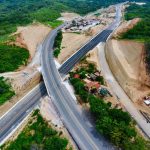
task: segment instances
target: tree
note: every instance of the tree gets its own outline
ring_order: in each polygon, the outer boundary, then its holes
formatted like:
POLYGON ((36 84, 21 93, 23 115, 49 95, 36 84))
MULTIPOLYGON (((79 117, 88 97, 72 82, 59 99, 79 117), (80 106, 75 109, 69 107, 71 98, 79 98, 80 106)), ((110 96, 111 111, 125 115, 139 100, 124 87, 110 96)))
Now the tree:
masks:
POLYGON ((76 94, 80 94, 80 92, 84 90, 84 83, 80 81, 79 81, 74 84, 74 85, 76 93, 76 94))
POLYGON ((110 116, 114 119, 117 119, 120 123, 120 121, 124 121, 128 126, 131 121, 131 118, 129 114, 128 113, 121 110, 122 109, 118 109, 112 108, 114 109, 110 109, 109 112, 110 116))
POLYGON ((108 116, 103 116, 105 117, 100 116, 102 117, 96 121, 96 127, 99 132, 108 137, 109 137, 112 130, 112 126, 113 120, 108 116))
POLYGON ((82 89, 79 93, 80 96, 83 101, 83 102, 87 103, 88 101, 88 97, 89 93, 82 89))
POLYGON ((142 138, 137 136, 135 139, 136 140, 131 141, 127 140, 123 141, 123 149, 126 150, 149 150, 150 148, 150 143, 146 141, 142 138))
POLYGON ((88 72, 85 71, 83 71, 79 73, 81 78, 81 79, 85 79, 86 77, 86 73, 88 72))
POLYGON ((108 116, 108 111, 110 106, 105 103, 104 102, 104 101, 100 99, 95 97, 96 96, 90 95, 89 97, 90 107, 91 111, 97 119, 102 118, 100 117, 108 116))
POLYGON ((60 53, 61 50, 58 48, 57 47, 54 51, 54 57, 56 57, 57 58, 60 53))
POLYGON ((95 65, 90 63, 88 66, 87 72, 89 73, 93 73, 95 70, 95 65))

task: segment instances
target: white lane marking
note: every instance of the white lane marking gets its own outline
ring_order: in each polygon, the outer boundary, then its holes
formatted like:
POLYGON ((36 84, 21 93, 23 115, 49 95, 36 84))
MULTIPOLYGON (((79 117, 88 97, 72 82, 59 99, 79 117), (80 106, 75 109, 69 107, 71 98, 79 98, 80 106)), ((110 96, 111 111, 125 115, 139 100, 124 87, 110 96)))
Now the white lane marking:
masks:
POLYGON ((0 142, 0 146, 1 146, 12 136, 23 123, 24 122, 26 121, 32 112, 32 111, 19 123, 21 124, 19 124, 15 127, 16 128, 11 131, 13 132, 11 132, 0 142))
POLYGON ((42 86, 43 82, 39 84, 30 91, 22 98, 14 105, 12 105, 14 106, 10 108, 6 113, 0 117, 0 121, 4 116, 5 118, 5 115, 6 115, 14 108, 21 102, 22 102, 22 100, 26 98, 28 96, 35 90, 39 88, 41 84, 42 86))

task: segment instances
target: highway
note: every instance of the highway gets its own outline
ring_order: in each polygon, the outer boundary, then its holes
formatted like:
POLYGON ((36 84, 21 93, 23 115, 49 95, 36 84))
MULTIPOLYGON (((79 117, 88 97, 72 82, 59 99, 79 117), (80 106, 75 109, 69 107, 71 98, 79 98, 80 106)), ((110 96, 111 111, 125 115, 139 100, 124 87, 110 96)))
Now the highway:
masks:
POLYGON ((86 150, 97 150, 114 149, 114 147, 104 139, 104 137, 98 134, 96 131, 94 126, 86 116, 84 113, 78 106, 74 101, 72 97, 63 84, 61 77, 64 77, 73 67, 88 51, 94 48, 97 44, 101 42, 105 42, 108 37, 112 32, 118 25, 120 18, 118 17, 120 10, 121 5, 117 5, 117 13, 116 20, 107 29, 100 33, 94 38, 90 41, 62 65, 58 72, 55 65, 53 55, 53 46, 55 38, 57 34, 57 32, 61 27, 58 28, 52 31, 46 39, 44 43, 43 44, 43 48, 41 58, 42 69, 42 73, 45 84, 48 94, 52 99, 54 104, 57 108, 60 114, 62 120, 65 126, 71 134, 76 143, 79 148, 79 149, 86 150))
POLYGON ((105 30, 100 33, 102 34, 99 34, 84 46, 80 49, 74 54, 66 61, 63 63, 59 69, 59 72, 62 78, 66 76, 68 73, 74 66, 88 51, 92 50, 95 46, 101 42, 105 42, 108 37, 110 34, 111 32, 112 34, 112 30, 105 30))
MULTIPOLYGON (((51 84, 51 88, 53 88, 49 91, 48 89, 49 96, 50 95, 50 91, 56 90, 58 95, 56 95, 55 91, 54 93, 52 92, 51 96, 55 102, 55 100, 57 100, 57 96, 60 97, 58 103, 59 101, 59 104, 55 103, 61 115, 65 125, 68 129, 71 134, 74 135, 74 139, 77 139, 79 145, 84 149, 88 147, 88 149, 100 149, 98 148, 105 149, 113 149, 112 145, 108 144, 108 143, 104 138, 99 135, 98 135, 93 126, 86 117, 86 115, 84 118, 84 113, 79 109, 72 99, 72 98, 62 83, 59 75, 55 68, 55 64, 53 63, 52 62, 52 66, 54 70, 55 74, 51 77, 51 71, 50 74, 51 79, 52 78, 53 82, 51 84), (66 103, 67 102, 66 106, 60 108, 62 100, 66 103), (73 122, 69 124, 67 123, 70 122, 70 118, 68 117, 71 117, 71 120, 74 118, 73 122), (64 112, 69 114, 70 116, 63 116, 64 112), (63 88, 61 95, 59 90, 62 89, 63 88), (89 143, 86 145, 80 143, 86 143, 84 142, 89 143), (56 83, 55 82, 56 80, 61 81, 56 83), (69 120, 68 122, 64 121, 68 119, 69 120), (74 117, 72 117, 71 113, 72 113, 74 117), (68 127, 72 126, 72 128, 68 127), (73 129, 76 128, 76 130, 73 129), (80 130, 77 129, 80 128, 80 130), (54 88, 53 86, 54 83, 54 88), (75 124, 73 123, 76 122, 75 124)), ((36 87, 31 91, 22 99, 10 110, 2 117, 0 119, 0 143, 6 139, 6 138, 16 127, 33 109, 38 103, 40 98, 46 94, 46 90, 44 84, 42 83, 36 87)), ((118 22, 117 20, 116 22, 109 27, 108 30, 103 31, 99 36, 99 33, 95 41, 95 44, 99 43, 101 41, 105 41, 110 33, 112 32, 112 28, 116 27, 118 22)), ((55 37, 57 33, 54 29, 47 38, 52 37, 51 41, 54 41, 55 37)), ((76 63, 77 61, 73 59, 72 62, 73 63, 63 74, 61 73, 62 77, 64 77, 64 75, 68 73, 75 63, 74 64, 74 60, 76 63)), ((48 68, 49 72, 51 69, 49 64, 46 64, 44 68, 48 68)), ((80 57, 81 59, 83 55, 90 49, 89 48, 86 52, 82 53, 82 56, 81 56, 79 52, 80 57)), ((46 39, 43 45, 43 46, 47 44, 47 39, 46 39)), ((51 56, 51 61, 53 62, 52 53, 51 52, 50 58, 51 56)), ((62 65, 61 69, 64 70, 63 67, 64 67, 69 65, 62 65)), ((94 48, 94 45, 91 45, 91 50, 93 46, 94 48)), ((47 51, 47 56, 48 58, 49 54, 47 51)), ((51 42, 51 45, 53 45, 53 42, 51 42)))
POLYGON ((19 123, 29 114, 38 103, 40 98, 46 94, 46 90, 45 86, 43 82, 42 82, 38 85, 23 98, 12 108, 2 117, 1 116, 0 123, 0 145, 3 144, 4 141, 9 134, 15 129, 18 124, 19 123))
MULTIPOLYGON (((88 150, 93 149, 91 150, 102 149, 114 149, 114 147, 105 140, 102 136, 98 135, 92 123, 88 119, 86 115, 85 115, 74 101, 61 81, 61 77, 64 78, 65 76, 82 57, 89 51, 94 48, 97 44, 101 42, 105 42, 110 34, 119 24, 121 13, 119 9, 117 9, 116 21, 112 24, 105 30, 99 34, 89 42, 80 49, 72 56, 59 68, 60 76, 59 75, 54 64, 52 54, 52 49, 53 41, 57 33, 57 30, 52 31, 45 41, 43 45, 44 49, 42 58, 46 60, 43 61, 44 68, 43 66, 43 75, 45 79, 46 83, 47 90, 49 94, 52 98, 63 120, 64 124, 72 135, 74 139, 77 143, 80 148, 84 150, 84 149, 88 150), (51 50, 49 54, 49 50, 51 50), (46 61, 46 65, 44 62, 46 61)), ((26 96, 21 100, 4 116, 0 118, 0 144, 16 127, 33 109, 38 103, 40 98, 46 94, 46 90, 44 84, 42 83, 36 87, 26 96)), ((132 107, 133 103, 129 102, 129 99, 122 89, 121 90, 116 81, 110 81, 110 74, 112 80, 112 74, 109 73, 107 67, 108 66, 105 61, 104 51, 101 51, 101 58, 104 72, 110 83, 112 82, 112 87, 117 94, 121 99, 122 103, 125 103, 127 109, 132 115, 137 122, 141 122, 139 126, 143 129, 146 133, 150 131, 148 124, 145 123, 145 120, 139 116, 139 112, 132 107), (128 101, 123 101, 126 100, 128 101)))
POLYGON ((110 24, 108 28, 99 33, 93 38, 89 41, 83 46, 75 53, 64 62, 59 69, 59 72, 62 78, 64 78, 74 66, 84 55, 85 57, 85 54, 91 50, 97 45, 101 42, 106 42, 107 39, 111 34, 114 30, 115 29, 117 28, 120 23, 122 15, 120 7, 122 6, 122 4, 118 4, 117 6, 116 4, 116 16, 115 21, 111 24, 110 24))

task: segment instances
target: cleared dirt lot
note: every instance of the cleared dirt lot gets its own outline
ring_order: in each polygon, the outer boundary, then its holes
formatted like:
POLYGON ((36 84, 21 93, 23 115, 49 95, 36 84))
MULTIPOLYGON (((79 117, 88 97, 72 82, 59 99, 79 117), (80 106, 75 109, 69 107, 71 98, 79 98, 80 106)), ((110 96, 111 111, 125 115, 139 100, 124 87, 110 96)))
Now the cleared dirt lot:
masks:
POLYGON ((90 39, 90 36, 85 36, 84 34, 70 33, 63 33, 62 48, 61 52, 58 58, 59 63, 62 63, 64 61, 75 52, 85 43, 90 39))
POLYGON ((80 15, 75 13, 65 12, 60 14, 62 15, 60 16, 63 16, 57 19, 59 20, 66 21, 70 21, 76 18, 80 17, 80 15))

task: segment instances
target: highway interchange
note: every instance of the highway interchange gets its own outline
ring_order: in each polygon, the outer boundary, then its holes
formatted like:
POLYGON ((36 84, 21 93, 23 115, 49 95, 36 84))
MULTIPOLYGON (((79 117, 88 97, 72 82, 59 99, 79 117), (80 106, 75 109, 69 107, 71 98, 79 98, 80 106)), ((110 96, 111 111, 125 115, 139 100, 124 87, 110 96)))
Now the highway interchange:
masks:
MULTIPOLYGON (((62 120, 65 126, 72 136, 74 140, 79 148, 80 149, 85 150, 114 149, 114 147, 104 139, 104 137, 98 134, 94 126, 90 121, 79 108, 66 88, 63 84, 61 78, 62 77, 68 73, 73 67, 88 51, 93 49, 97 44, 101 42, 105 42, 109 35, 111 34, 118 24, 119 23, 115 20, 113 24, 103 31, 96 36, 90 41, 80 49, 79 49, 77 53, 76 53, 62 65, 58 72, 56 68, 53 56, 53 46, 55 38, 57 34, 57 32, 61 27, 58 28, 52 31, 46 39, 43 45, 43 47, 41 61, 43 78, 45 83, 48 94, 51 98, 52 99, 54 104, 57 108, 60 114, 62 120), (60 71, 60 76, 59 74, 60 71)), ((121 5, 117 5, 116 7, 117 11, 117 15, 120 14, 118 10, 122 11, 121 10, 121 5)))
POLYGON ((64 78, 65 76, 82 57, 90 50, 94 48, 97 44, 101 42, 105 42, 114 29, 119 25, 120 18, 121 16, 120 5, 117 5, 117 12, 116 19, 113 24, 112 24, 106 29, 95 37, 79 50, 64 63, 59 69, 60 75, 57 70, 53 58, 53 52, 52 52, 54 40, 57 34, 57 32, 61 27, 54 30, 50 33, 46 39, 43 44, 43 51, 41 59, 42 63, 42 72, 44 80, 46 87, 46 89, 43 83, 39 85, 26 97, 19 102, 14 108, 10 110, 7 114, 0 118, 0 142, 4 140, 6 137, 25 116, 31 112, 35 105, 37 105, 41 97, 46 94, 46 90, 47 89, 48 94, 52 99, 60 114, 63 122, 65 126, 73 137, 79 148, 84 149, 94 150, 99 149, 114 149, 114 147, 109 143, 100 135, 96 131, 93 125, 84 114, 78 107, 76 103, 73 101, 71 96, 62 82, 61 77, 64 78))

